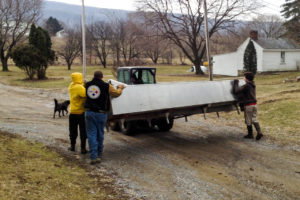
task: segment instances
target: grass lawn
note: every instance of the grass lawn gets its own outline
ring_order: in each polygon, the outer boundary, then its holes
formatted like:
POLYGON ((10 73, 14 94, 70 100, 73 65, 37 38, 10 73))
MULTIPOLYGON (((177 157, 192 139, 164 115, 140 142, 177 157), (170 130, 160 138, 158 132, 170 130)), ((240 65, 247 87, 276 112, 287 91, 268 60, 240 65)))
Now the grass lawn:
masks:
MULTIPOLYGON (((29 80, 25 80, 25 73, 18 68, 14 66, 9 67, 10 72, 4 72, 0 71, 0 75, 1 79, 0 82, 11 85, 27 87, 46 88, 63 88, 68 86, 71 80, 70 77, 71 73, 76 72, 82 72, 82 66, 72 66, 72 70, 68 71, 66 66, 50 66, 47 71, 47 75, 48 79, 40 81, 35 80, 31 81, 29 80)), ((185 81, 209 80, 207 76, 197 76, 187 71, 191 66, 181 66, 183 65, 175 66, 165 65, 163 66, 155 66, 157 69, 157 81, 160 82, 185 81)), ((104 68, 100 66, 87 66, 87 73, 86 80, 90 80, 92 77, 95 70, 101 70, 104 74, 104 79, 115 79, 113 69, 111 66, 104 68)))
MULTIPOLYGON (((28 141, 19 137, 0 132, 0 199, 39 199, 48 200, 69 199, 73 200, 100 199, 113 199, 119 197, 113 197, 112 192, 105 188, 103 183, 100 178, 94 177, 85 170, 77 165, 76 162, 67 160, 58 154, 42 146, 41 144, 28 142, 28 141)), ((102 180, 106 178, 104 176, 102 180)))

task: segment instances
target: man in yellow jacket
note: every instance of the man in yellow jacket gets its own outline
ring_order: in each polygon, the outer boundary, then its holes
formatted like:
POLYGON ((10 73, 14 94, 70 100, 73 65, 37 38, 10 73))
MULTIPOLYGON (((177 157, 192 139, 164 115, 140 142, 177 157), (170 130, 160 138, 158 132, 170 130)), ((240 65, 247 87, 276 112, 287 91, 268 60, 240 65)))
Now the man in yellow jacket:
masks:
POLYGON ((68 88, 70 97, 70 105, 69 126, 69 131, 70 141, 71 145, 69 149, 71 151, 75 151, 76 140, 78 135, 78 127, 79 125, 81 144, 81 151, 82 155, 87 153, 86 146, 86 141, 87 137, 85 125, 85 119, 84 114, 85 110, 84 106, 86 98, 86 90, 83 83, 83 77, 81 73, 76 72, 71 74, 72 81, 68 88))

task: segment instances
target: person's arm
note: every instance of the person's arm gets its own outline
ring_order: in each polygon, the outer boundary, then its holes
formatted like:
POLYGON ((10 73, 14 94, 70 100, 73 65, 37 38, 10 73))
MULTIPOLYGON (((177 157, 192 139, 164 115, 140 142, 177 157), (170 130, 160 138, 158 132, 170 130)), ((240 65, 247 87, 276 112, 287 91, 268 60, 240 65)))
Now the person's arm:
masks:
POLYGON ((238 85, 239 81, 238 80, 234 80, 234 92, 235 94, 244 92, 246 89, 246 84, 240 87, 238 85))
POLYGON ((122 89, 123 91, 124 87, 118 87, 118 89, 115 89, 110 83, 109 86, 109 94, 113 97, 117 97, 121 95, 122 93, 122 89))
POLYGON ((83 98, 87 97, 86 96, 86 90, 84 86, 80 86, 80 88, 78 90, 78 95, 83 98))

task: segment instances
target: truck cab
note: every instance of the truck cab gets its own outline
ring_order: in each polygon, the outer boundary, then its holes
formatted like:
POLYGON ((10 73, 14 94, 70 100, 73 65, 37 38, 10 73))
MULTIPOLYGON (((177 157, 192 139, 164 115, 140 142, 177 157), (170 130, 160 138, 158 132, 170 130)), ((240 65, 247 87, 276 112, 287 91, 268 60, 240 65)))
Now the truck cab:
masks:
POLYGON ((144 84, 155 84, 156 82, 156 68, 150 67, 139 67, 133 66, 135 67, 119 67, 117 73, 117 77, 118 81, 129 85, 144 84))
MULTIPOLYGON (((121 131, 127 135, 131 135, 138 127, 143 127, 143 128, 151 126, 152 127, 157 126, 160 131, 167 131, 171 129, 173 125, 173 118, 169 118, 167 119, 164 115, 159 117, 156 115, 150 118, 146 114, 145 117, 139 117, 138 119, 128 120, 126 116, 123 120, 118 120, 114 122, 111 126, 113 130, 117 131, 121 131)), ((117 80, 128 85, 149 84, 156 84, 156 68, 152 67, 128 66, 124 67, 119 67, 117 73, 117 80)))

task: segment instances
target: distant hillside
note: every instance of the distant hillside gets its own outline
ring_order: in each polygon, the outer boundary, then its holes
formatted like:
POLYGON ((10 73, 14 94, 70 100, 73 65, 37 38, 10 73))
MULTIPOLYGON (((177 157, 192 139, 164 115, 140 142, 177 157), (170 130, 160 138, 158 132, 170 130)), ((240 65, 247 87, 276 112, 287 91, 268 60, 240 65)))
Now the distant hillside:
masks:
MULTIPOLYGON (((55 18, 67 25, 72 26, 76 24, 81 24, 81 17, 82 7, 79 5, 75 5, 57 2, 49 1, 44 1, 42 15, 43 13, 42 20, 39 22, 42 22, 50 17, 50 16, 55 18)), ((94 21, 108 21, 114 18, 125 19, 127 18, 128 14, 132 13, 132 11, 121 10, 115 9, 100 8, 94 7, 85 7, 86 18, 86 22, 87 24, 94 21)), ((238 20, 236 20, 236 23, 234 29, 238 30, 241 27, 247 23, 246 21, 238 20)), ((228 24, 231 26, 231 23, 228 24)), ((225 31, 220 31, 223 32, 225 31)))
MULTIPOLYGON (((51 16, 66 24, 71 26, 75 24, 80 24, 81 22, 81 17, 82 7, 77 5, 68 4, 50 1, 44 1, 42 21, 43 20, 47 19, 51 16)), ((86 18, 86 22, 88 23, 92 21, 100 21, 98 20, 107 21, 113 17, 117 17, 121 19, 125 19, 130 12, 130 11, 121 10, 91 7, 85 7, 86 18)))

